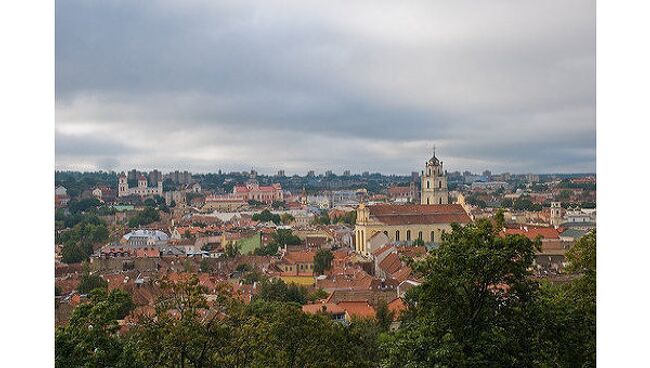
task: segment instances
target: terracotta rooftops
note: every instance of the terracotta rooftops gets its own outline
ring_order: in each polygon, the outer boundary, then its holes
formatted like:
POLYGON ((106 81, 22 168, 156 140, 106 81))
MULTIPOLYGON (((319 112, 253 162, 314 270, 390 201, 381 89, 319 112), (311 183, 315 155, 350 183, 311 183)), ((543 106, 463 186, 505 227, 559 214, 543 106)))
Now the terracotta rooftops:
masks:
POLYGON ((290 251, 285 254, 283 259, 289 263, 295 264, 296 263, 313 263, 316 252, 312 251, 296 251, 292 252, 290 251))
POLYGON ((344 309, 336 304, 332 303, 318 303, 316 304, 306 304, 302 306, 303 312, 311 314, 316 314, 320 312, 334 314, 341 314, 346 313, 344 309))
POLYGON ((370 213, 370 217, 378 221, 387 225, 433 224, 434 223, 468 223, 472 221, 461 205, 457 204, 427 205, 385 205, 373 205, 367 207, 370 213))
POLYGON ((502 231, 501 234, 508 235, 513 235, 517 234, 525 236, 532 240, 536 239, 539 236, 544 239, 560 239, 560 232, 557 228, 550 227, 523 226, 519 228, 507 228, 502 231))

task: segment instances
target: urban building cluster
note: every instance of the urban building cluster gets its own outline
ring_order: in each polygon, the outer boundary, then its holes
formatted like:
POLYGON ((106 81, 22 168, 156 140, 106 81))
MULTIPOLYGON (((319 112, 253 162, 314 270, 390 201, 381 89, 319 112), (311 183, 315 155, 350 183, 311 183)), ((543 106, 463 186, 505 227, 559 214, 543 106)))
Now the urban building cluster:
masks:
POLYGON ((523 175, 459 172, 448 173, 434 151, 421 170, 408 176, 389 176, 366 173, 352 176, 348 169, 340 177, 330 171, 320 175, 311 170, 304 176, 286 176, 282 169, 272 176, 259 175, 256 171, 194 175, 186 171, 163 174, 157 170, 148 172, 102 173, 92 187, 83 187, 70 173, 57 173, 55 204, 57 211, 57 239, 66 239, 65 234, 75 231, 74 219, 92 214, 107 230, 106 238, 94 244, 83 261, 71 262, 64 248, 71 246, 65 241, 56 244, 57 323, 65 323, 73 306, 85 297, 78 289, 84 266, 107 281, 110 288, 119 288, 128 291, 140 307, 151 307, 159 292, 152 280, 162 275, 181 280, 191 273, 197 274, 202 285, 211 291, 221 284, 228 285, 233 295, 245 301, 252 301, 259 291, 259 281, 247 282, 252 271, 267 279, 278 279, 324 292, 321 299, 303 306, 305 313, 328 313, 332 319, 348 324, 355 317, 372 316, 383 301, 397 315, 406 308, 403 298, 407 290, 422 283, 421 276, 410 267, 410 261, 422 259, 441 243, 454 224, 465 225, 481 218, 493 218, 499 210, 505 218, 500 235, 517 234, 542 241, 533 263, 538 277, 562 277, 566 253, 577 240, 596 226, 595 175, 523 175), (317 253, 325 251, 332 256, 326 268, 318 271, 317 253))

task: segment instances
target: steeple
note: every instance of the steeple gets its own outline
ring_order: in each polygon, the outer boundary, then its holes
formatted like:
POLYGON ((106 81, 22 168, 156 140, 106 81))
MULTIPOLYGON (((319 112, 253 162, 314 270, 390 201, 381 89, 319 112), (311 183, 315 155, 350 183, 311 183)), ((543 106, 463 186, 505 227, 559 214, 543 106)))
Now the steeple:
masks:
POLYGON ((425 169, 422 173, 421 192, 421 204, 448 204, 448 197, 447 178, 443 170, 443 163, 436 156, 436 148, 433 144, 432 151, 432 157, 425 163, 425 169))

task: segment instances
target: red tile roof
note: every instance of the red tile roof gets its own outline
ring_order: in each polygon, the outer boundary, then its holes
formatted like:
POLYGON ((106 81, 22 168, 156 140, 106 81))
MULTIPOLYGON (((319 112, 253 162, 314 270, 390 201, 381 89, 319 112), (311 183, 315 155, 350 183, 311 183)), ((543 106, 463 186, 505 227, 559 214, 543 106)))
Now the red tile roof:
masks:
POLYGON ((387 225, 431 224, 438 223, 460 223, 462 224, 471 222, 470 218, 461 205, 457 204, 429 205, 372 205, 367 207, 370 213, 370 217, 374 218, 378 221, 387 225))
POLYGON ((383 259, 381 263, 380 262, 379 267, 387 273, 392 274, 396 272, 402 267, 402 263, 399 257, 396 253, 391 253, 383 259))
POLYGON ((345 313, 344 309, 336 304, 332 303, 318 303, 316 304, 307 304, 302 306, 303 312, 311 314, 316 314, 321 312, 333 314, 340 314, 345 313))
POLYGON ((283 260, 293 264, 298 263, 314 263, 314 257, 316 253, 315 251, 298 251, 290 252, 292 251, 285 253, 283 260))
POLYGON ((540 227, 528 226, 524 226, 519 228, 507 228, 502 231, 501 234, 506 235, 513 235, 517 234, 525 236, 532 240, 533 240, 540 236, 544 239, 559 239, 560 231, 552 227, 540 227))
POLYGON ((407 309, 407 306, 403 299, 398 297, 392 301, 387 305, 389 310, 394 313, 394 320, 398 319, 400 314, 407 309))
POLYGON ((351 317, 366 318, 374 318, 376 315, 375 309, 366 301, 346 301, 340 302, 337 305, 345 310, 351 317))

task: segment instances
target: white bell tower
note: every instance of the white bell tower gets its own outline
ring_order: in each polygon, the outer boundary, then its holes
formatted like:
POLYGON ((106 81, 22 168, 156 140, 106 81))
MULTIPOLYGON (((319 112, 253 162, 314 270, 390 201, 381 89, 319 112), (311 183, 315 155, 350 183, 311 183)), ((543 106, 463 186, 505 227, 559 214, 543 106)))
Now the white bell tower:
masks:
POLYGON ((447 178, 443 168, 443 162, 438 160, 435 153, 435 147, 434 145, 432 158, 425 163, 425 169, 422 173, 421 186, 421 204, 449 204, 448 193, 447 178))

